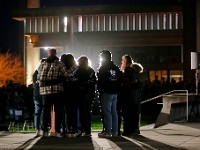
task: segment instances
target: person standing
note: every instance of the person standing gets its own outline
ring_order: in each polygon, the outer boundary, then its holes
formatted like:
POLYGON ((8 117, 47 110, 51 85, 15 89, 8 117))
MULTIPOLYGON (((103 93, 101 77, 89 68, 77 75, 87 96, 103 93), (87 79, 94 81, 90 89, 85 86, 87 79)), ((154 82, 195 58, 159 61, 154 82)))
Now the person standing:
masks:
POLYGON ((89 61, 87 57, 85 56, 81 56, 78 60, 78 68, 76 72, 76 75, 78 79, 80 96, 79 103, 79 111, 81 126, 82 134, 83 132, 82 136, 86 136, 90 137, 91 135, 91 107, 93 100, 94 102, 95 95, 95 91, 96 77, 94 69, 89 66, 89 61))
POLYGON ((40 91, 40 95, 42 95, 42 125, 41 127, 43 131, 43 136, 46 137, 48 136, 48 125, 49 117, 51 109, 51 106, 54 105, 55 115, 55 123, 56 137, 62 137, 61 133, 61 129, 62 111, 63 104, 62 95, 64 90, 63 83, 63 77, 68 77, 72 75, 67 72, 65 65, 59 60, 59 59, 56 55, 56 49, 51 49, 48 51, 48 55, 47 60, 40 64, 40 65, 38 69, 38 76, 37 78, 39 82, 40 91))
POLYGON ((104 51, 100 52, 100 58, 101 62, 100 67, 97 72, 97 77, 98 79, 97 84, 98 90, 101 96, 101 102, 103 114, 105 130, 105 132, 101 133, 98 134, 99 137, 106 137, 117 136, 118 134, 118 123, 117 104, 117 94, 119 89, 120 83, 120 70, 118 66, 112 61, 112 56, 111 52, 107 50, 102 50, 104 51))
MULTIPOLYGON (((42 103, 42 96, 40 94, 39 87, 39 83, 37 79, 38 74, 38 70, 37 68, 33 74, 33 92, 34 108, 34 126, 36 130, 36 136, 40 136, 41 134, 41 119, 42 103)), ((44 62, 46 59, 44 58, 40 60, 40 63, 44 62)))
MULTIPOLYGON (((63 122, 67 123, 64 125, 63 123, 64 129, 66 126, 66 132, 65 136, 68 137, 76 137, 77 129, 77 112, 79 96, 79 90, 78 79, 73 74, 73 76, 66 78, 64 84, 64 101, 65 115, 64 119, 67 119, 63 122)), ((77 68, 76 62, 74 57, 72 54, 68 53, 69 54, 64 54, 61 56, 61 60, 65 65, 68 73, 74 74, 77 68)), ((63 132, 65 132, 64 130, 63 132)))
POLYGON ((124 122, 123 129, 124 127, 122 135, 127 136, 135 135, 136 134, 140 134, 139 125, 141 109, 140 95, 141 95, 142 84, 139 79, 139 72, 140 74, 143 70, 143 68, 140 64, 133 62, 132 58, 128 55, 124 55, 123 54, 122 59, 121 69, 123 73, 122 86, 121 88, 123 96, 121 98, 122 111, 124 122))

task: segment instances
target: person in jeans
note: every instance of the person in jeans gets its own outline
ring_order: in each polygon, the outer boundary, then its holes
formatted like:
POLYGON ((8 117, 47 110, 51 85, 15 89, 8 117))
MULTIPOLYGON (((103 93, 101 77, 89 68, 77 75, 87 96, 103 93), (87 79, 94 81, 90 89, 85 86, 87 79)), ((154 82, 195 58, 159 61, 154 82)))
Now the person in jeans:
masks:
MULTIPOLYGON (((33 75, 33 92, 34 108, 35 108, 34 113, 34 126, 36 130, 36 136, 40 136, 42 134, 41 131, 41 119, 42 103, 42 96, 40 95, 39 88, 39 82, 37 81, 38 71, 37 69, 36 69, 33 75)), ((46 59, 44 58, 40 60, 40 63, 44 62, 46 59)))
POLYGON ((111 52, 107 50, 103 50, 100 54, 100 58, 101 62, 100 67, 97 72, 97 77, 98 79, 97 84, 98 90, 101 96, 101 102, 104 120, 105 132, 97 134, 100 136, 98 137, 106 137, 117 136, 118 134, 118 123, 117 104, 117 94, 119 89, 120 83, 120 70, 118 66, 112 61, 112 56, 111 52))
POLYGON ((48 125, 50 113, 52 105, 54 105, 55 115, 55 123, 56 137, 62 137, 61 132, 61 126, 63 101, 62 96, 64 90, 63 83, 63 77, 68 77, 72 76, 67 71, 65 66, 59 59, 56 55, 56 49, 50 49, 48 52, 48 56, 46 60, 42 63, 40 65, 38 69, 38 76, 37 78, 39 82, 40 91, 40 95, 42 95, 42 125, 41 127, 43 131, 43 136, 46 137, 48 136, 48 125))

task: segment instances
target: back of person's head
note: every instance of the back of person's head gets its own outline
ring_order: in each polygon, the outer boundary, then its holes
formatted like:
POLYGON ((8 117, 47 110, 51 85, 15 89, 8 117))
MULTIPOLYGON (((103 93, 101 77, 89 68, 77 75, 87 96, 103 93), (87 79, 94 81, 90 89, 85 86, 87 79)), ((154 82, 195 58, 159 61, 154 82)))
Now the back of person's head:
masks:
POLYGON ((79 56, 78 63, 79 67, 88 67, 89 61, 88 62, 88 57, 86 56, 81 56, 80 58, 79 56))
POLYGON ((104 50, 100 52, 100 57, 102 62, 112 61, 110 60, 112 60, 112 56, 111 52, 107 50, 104 50))
POLYGON ((75 64, 75 59, 73 55, 69 53, 67 54, 63 54, 61 57, 61 61, 65 64, 67 68, 70 67, 74 66, 75 64))
POLYGON ((56 53, 56 49, 51 49, 48 51, 48 55, 49 57, 56 56, 57 52, 56 53))

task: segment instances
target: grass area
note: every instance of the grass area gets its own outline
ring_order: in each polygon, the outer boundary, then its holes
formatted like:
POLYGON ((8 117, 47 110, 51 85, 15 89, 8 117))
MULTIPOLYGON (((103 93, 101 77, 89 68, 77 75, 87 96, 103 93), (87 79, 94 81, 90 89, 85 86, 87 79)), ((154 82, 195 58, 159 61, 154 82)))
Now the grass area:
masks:
POLYGON ((91 126, 92 130, 102 130, 103 127, 102 126, 101 118, 100 115, 96 115, 94 116, 93 114, 91 121, 92 119, 91 124, 91 126))
MULTIPOLYGON (((92 130, 102 130, 102 124, 100 115, 92 115, 92 119, 91 126, 92 130)), ((141 119, 140 125, 143 126, 150 124, 155 123, 156 117, 152 116, 142 116, 141 119)), ((35 130, 36 129, 32 128, 27 129, 27 128, 24 130, 22 130, 22 125, 20 128, 16 127, 13 128, 9 131, 12 132, 35 132, 35 130)), ((120 128, 123 128, 123 124, 122 127, 120 128)))
MULTIPOLYGON (((92 126, 91 124, 92 130, 101 130, 102 128, 101 118, 100 115, 94 115, 96 116, 92 116, 92 126)), ((156 117, 154 116, 143 116, 141 117, 140 126, 144 126, 150 124, 155 123, 156 117)), ((122 129, 123 127, 123 123, 121 127, 122 129)))

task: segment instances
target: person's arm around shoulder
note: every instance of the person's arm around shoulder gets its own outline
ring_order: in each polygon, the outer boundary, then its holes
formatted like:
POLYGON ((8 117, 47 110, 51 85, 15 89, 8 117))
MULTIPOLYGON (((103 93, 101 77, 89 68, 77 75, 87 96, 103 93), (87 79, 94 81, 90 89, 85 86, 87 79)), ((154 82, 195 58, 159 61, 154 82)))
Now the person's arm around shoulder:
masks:
POLYGON ((66 77, 70 77, 74 75, 76 70, 75 68, 72 72, 68 72, 66 67, 61 61, 60 63, 60 68, 62 75, 66 77))

